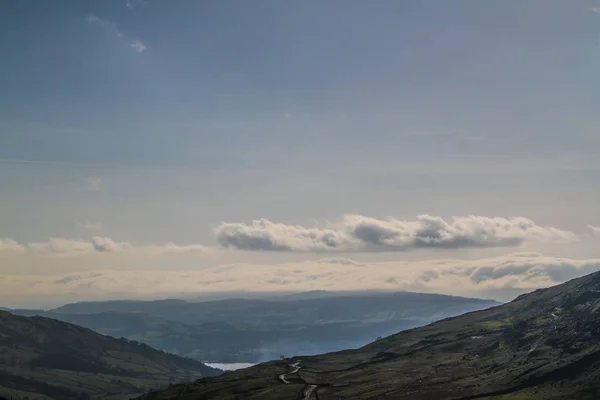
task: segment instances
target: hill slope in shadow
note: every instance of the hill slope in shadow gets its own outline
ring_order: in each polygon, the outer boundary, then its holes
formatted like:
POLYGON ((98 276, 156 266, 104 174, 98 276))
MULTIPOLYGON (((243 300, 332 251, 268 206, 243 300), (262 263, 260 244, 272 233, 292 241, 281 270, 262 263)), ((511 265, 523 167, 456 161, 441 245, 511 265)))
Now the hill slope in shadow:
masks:
POLYGON ((86 328, 47 318, 19 316, 0 310, 0 397, 57 399, 128 398, 152 389, 163 388, 172 383, 214 375, 220 372, 197 361, 172 355, 132 341, 104 336, 86 328))

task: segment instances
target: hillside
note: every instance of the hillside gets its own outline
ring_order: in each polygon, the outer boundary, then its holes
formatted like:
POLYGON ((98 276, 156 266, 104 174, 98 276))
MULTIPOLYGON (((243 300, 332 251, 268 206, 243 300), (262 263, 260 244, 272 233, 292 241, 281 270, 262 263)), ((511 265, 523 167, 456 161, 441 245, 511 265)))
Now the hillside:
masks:
POLYGON ((508 304, 443 320, 427 326, 402 332, 372 343, 359 349, 273 362, 172 388, 166 391, 145 396, 144 399, 164 400, 171 399, 312 399, 326 400, 351 399, 451 399, 462 400, 597 399, 600 395, 600 272, 556 286, 523 295, 508 304))
POLYGON ((315 299, 305 299, 306 294, 300 294, 301 299, 242 300, 238 299, 202 302, 190 302, 175 300, 151 301, 122 301, 79 303, 64 306, 48 312, 37 310, 18 310, 17 313, 28 315, 42 315, 87 327, 104 334, 138 340, 157 348, 205 361, 224 362, 259 362, 276 358, 281 354, 316 354, 363 346, 378 337, 429 323, 442 318, 497 305, 495 301, 419 293, 362 293, 339 295, 326 292, 316 293, 331 296, 315 299))
POLYGON ((172 383, 218 374, 219 370, 212 369, 199 362, 159 351, 145 345, 127 340, 104 336, 82 327, 43 317, 23 317, 0 310, 0 397, 58 399, 62 400, 103 398, 126 399, 155 388, 163 388, 172 383))

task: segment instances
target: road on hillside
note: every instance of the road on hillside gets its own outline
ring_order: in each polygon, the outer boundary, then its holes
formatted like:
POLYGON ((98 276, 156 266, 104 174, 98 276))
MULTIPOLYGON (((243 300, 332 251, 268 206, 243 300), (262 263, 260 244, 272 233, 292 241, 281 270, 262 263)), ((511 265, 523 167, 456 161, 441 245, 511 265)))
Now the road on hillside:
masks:
POLYGON ((303 393, 303 400, 317 400, 316 393, 317 386, 315 385, 308 385, 304 388, 303 393))
MULTIPOLYGON (((301 368, 300 361, 296 361, 296 362, 288 364, 289 372, 279 375, 278 377, 284 384, 288 384, 292 383, 288 380, 294 376, 298 379, 304 381, 299 375, 298 373, 301 368)), ((317 393, 316 393, 318 386, 309 384, 305 382, 306 384, 303 390, 303 396, 302 400, 317 400, 317 393)))
POLYGON ((291 383, 286 379, 292 375, 296 375, 300 369, 300 361, 290 364, 288 364, 289 371, 287 373, 279 375, 279 379, 284 383, 287 384, 291 383))

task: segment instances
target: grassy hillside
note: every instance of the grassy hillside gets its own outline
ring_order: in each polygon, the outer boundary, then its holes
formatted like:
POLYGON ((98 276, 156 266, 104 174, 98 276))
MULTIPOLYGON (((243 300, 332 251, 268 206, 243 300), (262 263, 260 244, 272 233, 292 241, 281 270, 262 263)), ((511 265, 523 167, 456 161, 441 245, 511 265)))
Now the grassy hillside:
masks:
POLYGON ((48 398, 64 400, 75 399, 114 399, 125 398, 157 388, 163 388, 172 383, 213 375, 219 372, 196 361, 165 353, 135 342, 104 336, 82 327, 43 317, 22 317, 0 310, 0 396, 18 398, 48 398))
POLYGON ((379 399, 531 400, 536 399, 600 399, 600 272, 547 289, 538 290, 504 305, 451 318, 423 327, 401 332, 358 349, 309 357, 298 356, 291 360, 272 362, 183 385, 179 385, 163 392, 146 395, 144 399, 162 400, 221 399, 313 399, 325 400, 352 399, 356 400, 379 399), (288 373, 286 383, 277 376, 288 373), (300 369, 295 373, 296 361, 300 369))

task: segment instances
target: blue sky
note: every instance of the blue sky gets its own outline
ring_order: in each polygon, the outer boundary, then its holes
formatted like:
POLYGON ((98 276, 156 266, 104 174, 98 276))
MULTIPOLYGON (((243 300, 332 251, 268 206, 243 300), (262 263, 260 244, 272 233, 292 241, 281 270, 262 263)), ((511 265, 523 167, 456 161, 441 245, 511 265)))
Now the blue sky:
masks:
MULTIPOLYGON (((207 266, 242 261, 258 264, 297 262, 320 257, 298 253, 296 234, 251 227, 252 220, 264 219, 290 227, 343 226, 348 229, 343 215, 354 214, 381 220, 415 221, 421 213, 450 220, 451 216, 526 217, 538 225, 576 233, 579 243, 562 246, 519 244, 551 256, 590 259, 599 256, 590 226, 600 226, 600 3, 593 1, 359 1, 355 0, 301 1, 46 1, 8 2, 0 13, 0 188, 0 236, 23 246, 56 238, 90 243, 97 236, 136 247, 172 243, 182 246, 229 247, 209 256, 193 253, 178 264, 207 266), (276 235, 278 242, 290 243, 291 252, 248 251, 239 248, 241 237, 218 241, 222 222, 242 224, 244 239, 276 235)), ((348 257, 376 262, 501 256, 517 250, 488 246, 408 252, 381 251, 362 253, 354 240, 343 240, 348 257)), ((50 259, 27 252, 12 256, 5 273, 59 274, 106 267, 105 259, 50 259), (53 268, 40 267, 40 257, 53 268)), ((118 263, 120 270, 171 266, 175 261, 131 258, 118 263)))
POLYGON ((186 164, 221 167, 262 165, 276 151, 279 163, 303 163, 317 146, 347 160, 367 145, 376 152, 392 147, 387 157, 441 155, 448 152, 499 153, 556 153, 590 151, 598 146, 597 125, 600 18, 590 2, 543 1, 490 3, 470 1, 452 2, 341 1, 275 2, 139 2, 132 10, 121 2, 71 1, 46 2, 24 1, 10 3, 2 15, 3 80, 2 121, 9 135, 3 135, 1 158, 122 164, 186 164), (466 137, 489 136, 487 142, 466 145, 442 134, 455 131, 466 137), (439 133, 439 137, 407 140, 402 136, 421 133, 439 133), (147 48, 139 54, 130 43, 138 39, 147 48))

